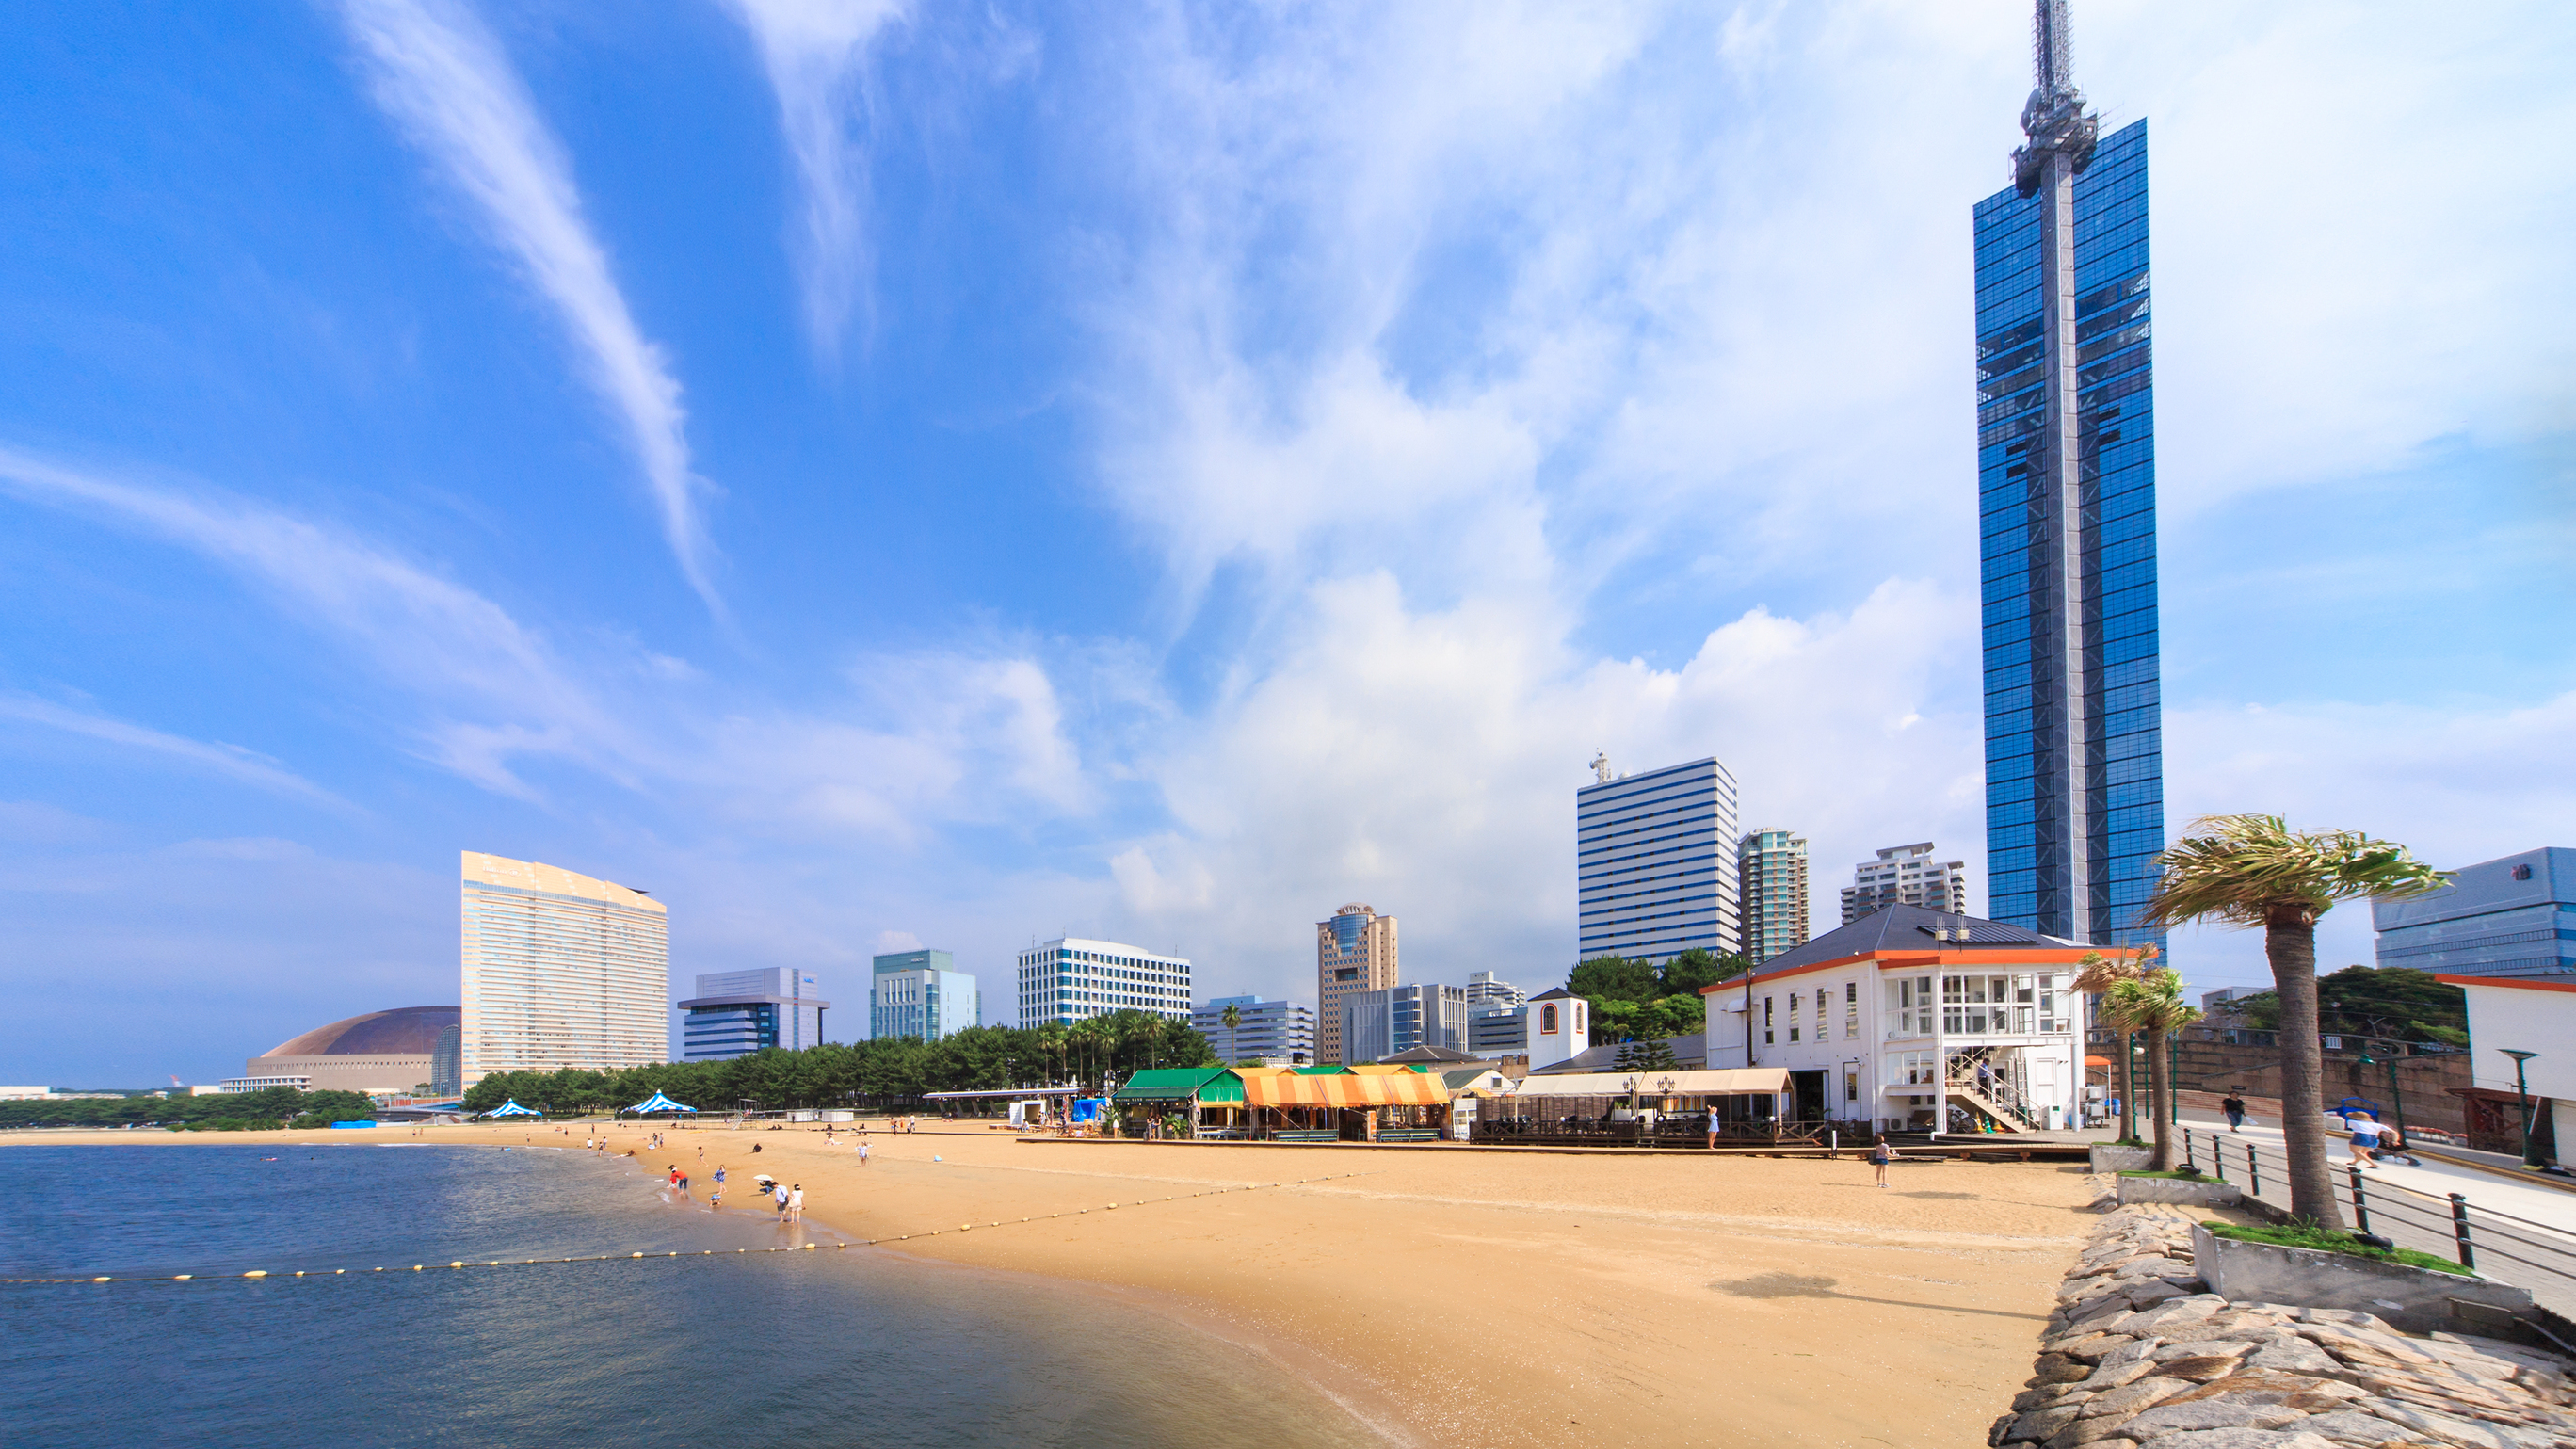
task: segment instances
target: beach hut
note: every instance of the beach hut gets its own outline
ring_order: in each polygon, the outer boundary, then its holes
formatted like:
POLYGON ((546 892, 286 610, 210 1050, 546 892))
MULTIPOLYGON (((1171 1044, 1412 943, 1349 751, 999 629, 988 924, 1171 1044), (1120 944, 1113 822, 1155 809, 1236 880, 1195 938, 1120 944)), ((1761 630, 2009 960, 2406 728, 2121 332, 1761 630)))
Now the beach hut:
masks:
POLYGON ((658 1090, 647 1100, 621 1110, 621 1114, 628 1113, 643 1115, 658 1113, 682 1113, 695 1114, 699 1109, 677 1102, 658 1090))
POLYGON ((1243 1098, 1232 1071, 1223 1067, 1141 1069, 1115 1091, 1113 1099, 1137 1135, 1152 1135, 1151 1124, 1165 1115, 1181 1115, 1191 1135, 1196 1137, 1204 1101, 1230 1101, 1238 1106, 1243 1098))
POLYGON ((1791 1079, 1785 1068, 1760 1067, 1527 1076, 1509 1093, 1482 1097, 1478 1139, 1553 1145, 1707 1146, 1709 1118, 1715 1114, 1722 1138, 1772 1144, 1802 1134, 1786 1121, 1791 1079))
POLYGON ((543 1112, 521 1106, 513 1099, 508 1099, 503 1106, 480 1115, 485 1118, 542 1117, 543 1112))
POLYGON ((1447 1123, 1451 1097, 1443 1078, 1400 1067, 1380 1068, 1373 1065, 1356 1068, 1234 1069, 1242 1085, 1249 1134, 1266 1140, 1300 1142, 1437 1140, 1447 1123))

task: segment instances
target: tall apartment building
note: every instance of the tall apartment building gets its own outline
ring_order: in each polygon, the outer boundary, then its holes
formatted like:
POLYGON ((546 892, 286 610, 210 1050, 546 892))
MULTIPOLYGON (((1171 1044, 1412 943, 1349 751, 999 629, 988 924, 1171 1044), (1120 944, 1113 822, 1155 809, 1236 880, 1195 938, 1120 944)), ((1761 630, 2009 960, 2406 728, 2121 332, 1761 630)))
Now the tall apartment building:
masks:
POLYGON ((1810 933, 1809 865, 1806 839, 1776 827, 1761 827, 1743 834, 1737 846, 1737 868, 1744 954, 1757 964, 1807 941, 1810 933))
POLYGON ((1931 841, 1877 850, 1875 861, 1861 863, 1854 869, 1854 884, 1842 889, 1842 924, 1846 925, 1893 904, 1905 904, 1953 914, 1967 913, 1967 892, 1964 861, 1935 862, 1931 858, 1935 848, 1931 841))
POLYGON ((1188 1020, 1192 1001, 1190 960, 1116 942, 1065 937, 1032 948, 1019 956, 1019 1025, 1030 1028, 1050 1022, 1067 1024, 1125 1009, 1141 1010, 1175 1020, 1188 1020))
POLYGON ((793 968, 764 968, 696 976, 694 997, 675 1004, 682 1012, 682 1060, 730 1060, 769 1048, 796 1050, 821 1044, 823 1018, 831 1003, 820 996, 815 976, 793 968))
POLYGON ((1464 1052, 1468 1047, 1468 1005, 1462 987, 1418 983, 1350 994, 1340 999, 1340 1043, 1346 1064, 1365 1064, 1424 1044, 1464 1052))
POLYGON ((1353 994, 1394 988, 1398 977, 1397 917, 1379 915, 1365 902, 1342 905, 1333 916, 1317 924, 1318 1007, 1316 1053, 1317 1064, 1343 1063, 1342 1002, 1353 994))
POLYGON ((1999 921, 2086 944, 2163 944, 2162 934, 2135 927, 2164 847, 2151 351, 2147 124, 2142 119, 2104 137, 2072 81, 2065 0, 2037 0, 2035 30, 2036 84, 2021 118, 2029 143, 2014 153, 2014 184, 1975 205, 1977 408, 1987 774, 1988 915, 1999 921))
POLYGON ((953 953, 939 949, 875 955, 872 960, 869 1030, 870 1039, 914 1038, 933 1042, 981 1022, 980 989, 975 975, 954 971, 953 953))
POLYGON ((460 1077, 465 1087, 497 1072, 641 1066, 667 1060, 669 1035, 667 910, 647 893, 544 865, 466 850, 461 853, 461 948, 460 1077))
POLYGON ((1494 1006, 1510 1007, 1522 1004, 1526 999, 1525 993, 1507 982, 1501 981, 1490 971, 1471 972, 1464 991, 1471 1008, 1494 1006))
POLYGON ((1251 995, 1213 999, 1194 1008, 1190 1023, 1226 1061, 1272 1060, 1308 1065, 1315 1061, 1316 1013, 1312 1007, 1286 1000, 1264 1000, 1251 995), (1223 1014, 1229 1005, 1237 1009, 1238 1024, 1228 1029, 1223 1014))
POLYGON ((1741 950, 1743 938, 1733 851, 1737 838, 1738 792, 1731 773, 1714 756, 1639 774, 1613 776, 1605 755, 1592 761, 1597 781, 1576 791, 1579 956, 1615 955, 1661 964, 1694 947, 1725 955, 1741 950))

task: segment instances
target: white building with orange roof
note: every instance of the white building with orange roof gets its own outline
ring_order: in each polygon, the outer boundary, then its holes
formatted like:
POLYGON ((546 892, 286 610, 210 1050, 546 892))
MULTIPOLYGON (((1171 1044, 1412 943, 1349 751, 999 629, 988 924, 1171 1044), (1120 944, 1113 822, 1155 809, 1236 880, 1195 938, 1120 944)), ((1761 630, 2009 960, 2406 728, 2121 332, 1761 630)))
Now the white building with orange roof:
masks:
POLYGON ((2084 955, 2099 948, 1984 919, 1896 904, 1766 961, 1752 975, 1706 987, 1708 1068, 1779 1067, 1791 1073, 1793 1117, 1890 1130, 1953 1130, 1962 1125, 2008 1132, 2065 1129, 2079 1117, 2086 1005, 2071 985, 2084 955))

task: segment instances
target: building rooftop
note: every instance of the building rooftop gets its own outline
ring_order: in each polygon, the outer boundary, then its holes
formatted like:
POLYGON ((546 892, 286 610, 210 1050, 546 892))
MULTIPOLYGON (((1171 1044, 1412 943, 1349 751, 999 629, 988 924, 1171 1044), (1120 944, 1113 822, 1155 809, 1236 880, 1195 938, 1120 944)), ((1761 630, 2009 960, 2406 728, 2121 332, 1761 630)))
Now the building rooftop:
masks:
MULTIPOLYGON (((2023 948, 2052 951, 2091 949, 2080 943, 2040 934, 2024 927, 1907 904, 1892 904, 1763 962, 1752 978, 1758 981, 1820 963, 1884 953, 1924 952, 1965 947, 1988 950, 2023 948)), ((1740 977, 1705 988, 1703 994, 1743 987, 1745 978, 1740 977)))

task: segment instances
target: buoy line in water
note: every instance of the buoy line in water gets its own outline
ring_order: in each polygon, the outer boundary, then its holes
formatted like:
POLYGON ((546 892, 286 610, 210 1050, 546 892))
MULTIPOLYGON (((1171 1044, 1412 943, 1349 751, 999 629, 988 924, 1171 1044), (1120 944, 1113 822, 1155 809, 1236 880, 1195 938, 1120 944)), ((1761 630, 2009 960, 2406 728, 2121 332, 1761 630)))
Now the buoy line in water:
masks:
MULTIPOLYGON (((808 1243, 767 1247, 615 1253, 515 1260, 452 1260, 446 1263, 352 1269, 266 1270, 211 1274, 93 1275, 49 1277, 0 1277, 0 1285, 55 1285, 128 1283, 242 1282, 272 1279, 315 1278, 396 1273, 667 1259, 694 1257, 818 1251, 826 1244, 808 1243)), ((1093 1208, 1077 1208, 1017 1219, 843 1241, 827 1245, 837 1250, 932 1238, 948 1233, 986 1230, 1088 1214, 1093 1208)), ((1130 1201, 1122 1206, 1135 1207, 1369 1175, 1355 1172, 1264 1184, 1254 1184, 1130 1201)), ((1123 1205, 1112 1201, 1098 1210, 1112 1212, 1123 1205)))

